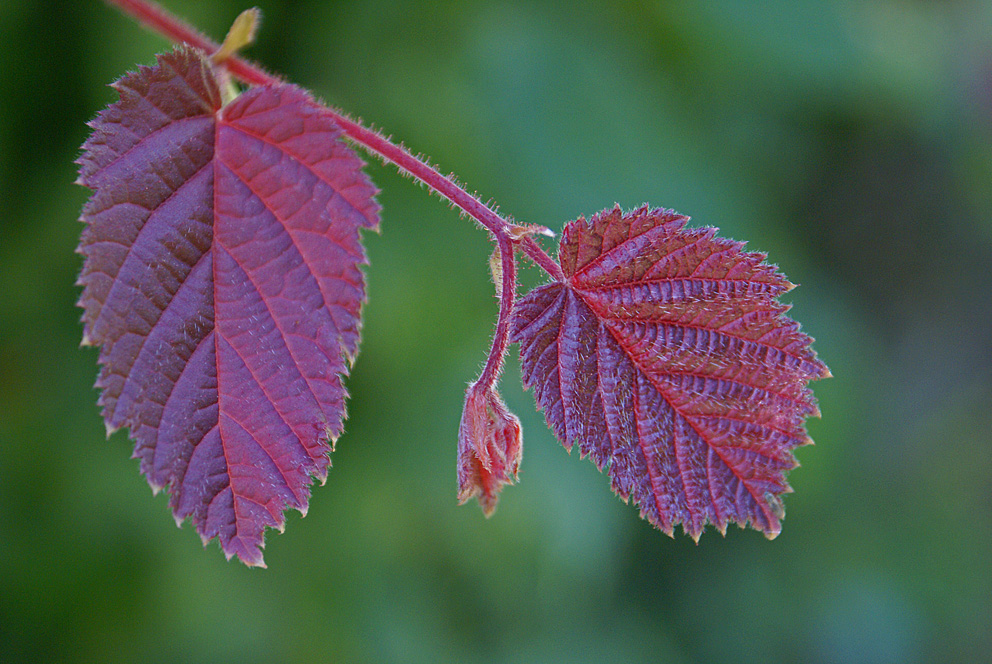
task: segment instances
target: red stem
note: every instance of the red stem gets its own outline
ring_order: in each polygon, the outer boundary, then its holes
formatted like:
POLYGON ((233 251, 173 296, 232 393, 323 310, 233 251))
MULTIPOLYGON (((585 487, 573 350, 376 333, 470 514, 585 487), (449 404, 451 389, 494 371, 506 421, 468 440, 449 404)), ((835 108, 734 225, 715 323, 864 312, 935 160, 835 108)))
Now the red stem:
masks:
MULTIPOLYGON (((413 155, 402 146, 393 143, 378 133, 356 122, 337 109, 326 107, 326 111, 331 115, 351 140, 419 180, 489 230, 498 239, 503 236, 512 241, 509 223, 500 215, 423 160, 413 155)), ((144 26, 175 42, 186 43, 209 53, 217 50, 219 45, 161 7, 150 0, 105 0, 135 18, 144 26)), ((280 79, 255 64, 237 57, 232 57, 221 63, 233 76, 248 84, 261 85, 280 83, 280 79)), ((526 236, 517 241, 524 252, 557 281, 562 279, 560 268, 532 238, 526 236)), ((507 261, 513 262, 512 251, 508 257, 501 249, 504 274, 508 268, 507 261)), ((501 317, 505 306, 501 304, 501 317)))
POLYGON ((512 310, 516 295, 516 266, 514 258, 514 246, 509 236, 505 234, 497 234, 496 239, 500 253, 502 266, 502 278, 500 304, 499 312, 491 349, 485 366, 476 383, 484 389, 489 389, 497 382, 508 343, 510 323, 512 318, 512 310))
MULTIPOLYGON (((516 266, 514 252, 515 245, 553 278, 560 281, 564 278, 560 267, 536 242, 529 234, 511 234, 511 224, 472 194, 400 145, 395 144, 377 132, 367 128, 336 109, 325 108, 351 140, 417 179, 467 214, 492 233, 499 247, 502 269, 502 285, 499 312, 491 350, 484 368, 476 383, 489 390, 498 380, 508 343, 512 311, 516 296, 516 266)), ((137 19, 141 24, 176 42, 185 43, 209 53, 216 52, 220 46, 150 0, 106 0, 111 4, 137 19)), ((280 79, 254 64, 237 57, 231 57, 217 65, 247 84, 262 85, 281 83, 280 79)))
POLYGON ((534 263, 543 269, 553 278, 558 281, 564 281, 565 277, 558 263, 551 258, 537 243, 530 234, 518 240, 518 248, 524 252, 534 263))

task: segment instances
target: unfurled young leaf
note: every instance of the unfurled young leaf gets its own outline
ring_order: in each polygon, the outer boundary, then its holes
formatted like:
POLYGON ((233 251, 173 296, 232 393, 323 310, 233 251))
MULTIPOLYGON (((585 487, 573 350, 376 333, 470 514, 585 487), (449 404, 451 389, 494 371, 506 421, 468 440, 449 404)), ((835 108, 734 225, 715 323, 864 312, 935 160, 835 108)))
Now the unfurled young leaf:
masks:
POLYGON ((115 83, 121 99, 97 116, 80 161, 80 182, 94 191, 81 216, 86 225, 78 251, 86 257, 81 277, 85 343, 101 346, 100 400, 108 431, 127 426, 136 442, 135 453, 153 489, 168 488, 177 523, 190 516, 204 543, 217 536, 227 556, 236 555, 248 564, 261 565, 264 527, 283 528, 285 508, 306 512, 312 478, 326 478, 332 441, 342 433, 346 394, 342 381, 358 351, 365 287, 359 230, 379 225, 375 191, 331 116, 298 87, 279 83, 251 88, 225 106, 212 62, 197 50, 181 48, 115 83))
POLYGON ((617 207, 567 224, 558 253, 564 280, 536 288, 518 302, 512 340, 520 342, 523 377, 558 438, 570 450, 575 444, 601 468, 608 467, 614 490, 624 499, 633 498, 645 518, 670 535, 677 524, 696 539, 708 521, 724 532, 728 523, 750 524, 772 538, 780 531, 781 495, 789 490, 784 473, 797 465, 791 450, 810 441, 803 427, 806 417, 819 414, 807 382, 830 374, 810 348, 811 341, 785 313, 788 308, 776 299, 793 286, 757 253, 744 252, 742 243, 717 238, 715 228, 686 229, 687 218, 670 211, 643 207, 626 215, 617 207))

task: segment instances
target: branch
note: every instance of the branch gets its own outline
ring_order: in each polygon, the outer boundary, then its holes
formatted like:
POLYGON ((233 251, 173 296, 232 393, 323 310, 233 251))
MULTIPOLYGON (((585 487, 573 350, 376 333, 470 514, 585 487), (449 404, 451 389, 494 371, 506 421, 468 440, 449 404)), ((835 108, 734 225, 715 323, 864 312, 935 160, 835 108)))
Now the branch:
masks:
MULTIPOLYGON (((345 135, 368 151, 391 163, 418 180, 490 231, 499 243, 501 238, 520 245, 522 250, 555 279, 561 280, 561 272, 554 260, 531 238, 514 239, 510 231, 511 223, 453 181, 403 147, 392 142, 379 133, 353 120, 340 110, 324 106, 325 111, 337 122, 345 135)), ((218 44, 150 0, 105 0, 134 18, 145 27, 175 42, 185 43, 208 53, 215 53, 221 48, 218 44)), ((234 77, 248 84, 267 85, 282 83, 281 79, 267 72, 259 66, 236 56, 230 56, 217 65, 224 68, 234 77)), ((504 274, 510 268, 501 244, 504 274)), ((513 263, 512 250, 508 262, 513 263)))

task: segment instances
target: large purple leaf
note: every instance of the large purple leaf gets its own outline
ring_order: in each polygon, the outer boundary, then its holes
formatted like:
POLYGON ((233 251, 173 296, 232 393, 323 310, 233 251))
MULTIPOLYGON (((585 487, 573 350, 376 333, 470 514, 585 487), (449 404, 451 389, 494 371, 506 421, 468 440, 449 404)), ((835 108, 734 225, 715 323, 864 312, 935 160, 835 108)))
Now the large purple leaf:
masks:
POLYGON ((791 450, 810 441, 803 426, 807 416, 819 414, 807 382, 830 374, 796 323, 784 315, 788 308, 776 298, 793 286, 757 253, 742 252, 743 244, 715 237, 715 228, 687 229, 684 215, 643 207, 626 215, 617 207, 567 224, 558 254, 565 281, 537 287, 518 302, 512 339, 520 343, 523 377, 558 438, 570 450, 574 444, 601 469, 607 465, 615 493, 638 504, 643 517, 670 535, 677 524, 696 539, 708 521, 724 532, 728 523, 749 524, 772 537, 781 532, 782 494, 790 490, 784 473, 797 465, 791 450))
POLYGON ((211 64, 198 52, 183 47, 113 84, 121 99, 98 115, 80 161, 80 183, 94 190, 81 215, 86 225, 78 251, 86 257, 81 276, 85 344, 101 345, 100 401, 108 431, 127 426, 136 442, 134 454, 153 489, 168 488, 177 524, 190 516, 204 543, 217 536, 226 555, 261 566, 264 527, 283 528, 285 508, 306 512, 312 478, 326 479, 332 442, 342 433, 346 392, 341 382, 358 350, 365 285, 360 265, 367 263, 358 228, 377 228, 379 209, 359 158, 341 141, 339 128, 304 91, 288 84, 251 88, 224 107, 211 64))

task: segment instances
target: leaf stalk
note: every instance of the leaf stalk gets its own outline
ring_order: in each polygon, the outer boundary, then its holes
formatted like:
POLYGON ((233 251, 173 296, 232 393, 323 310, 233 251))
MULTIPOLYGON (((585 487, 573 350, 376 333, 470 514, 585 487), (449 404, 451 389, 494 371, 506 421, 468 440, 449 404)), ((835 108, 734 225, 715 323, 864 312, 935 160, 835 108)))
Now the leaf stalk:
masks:
MULTIPOLYGON (((410 153, 406 148, 391 141, 380 133, 364 126, 341 111, 332 107, 324 107, 352 141, 420 181, 492 233, 497 240, 502 237, 517 247, 556 280, 562 280, 561 271, 556 262, 528 235, 520 236, 512 232, 513 225, 450 178, 444 176, 425 160, 410 153)), ((175 42, 185 43, 208 53, 218 53, 222 47, 151 0, 105 0, 111 5, 134 18, 145 27, 175 42)), ((243 82, 252 85, 269 85, 283 82, 279 77, 269 73, 259 66, 233 54, 228 54, 218 65, 243 82)), ((514 258, 511 251, 508 255, 501 249, 504 273, 514 258)))
MULTIPOLYGON (((514 247, 518 249, 556 280, 562 281, 564 277, 559 266, 532 237, 532 233, 520 233, 519 228, 458 184, 453 178, 444 176, 425 159, 414 155, 403 146, 393 142, 377 131, 366 127, 334 107, 323 107, 352 141, 422 183, 473 219, 493 235, 499 251, 502 275, 502 292, 496 328, 487 362, 477 382, 486 388, 493 387, 498 380, 508 343, 509 331, 516 294, 516 269, 514 247)), ((136 19, 143 26, 175 42, 185 43, 213 55, 215 65, 246 84, 269 85, 281 83, 281 79, 257 65, 237 56, 237 49, 251 42, 259 19, 257 10, 249 10, 238 17, 227 40, 219 45, 151 0, 105 0, 110 4, 136 19)))

